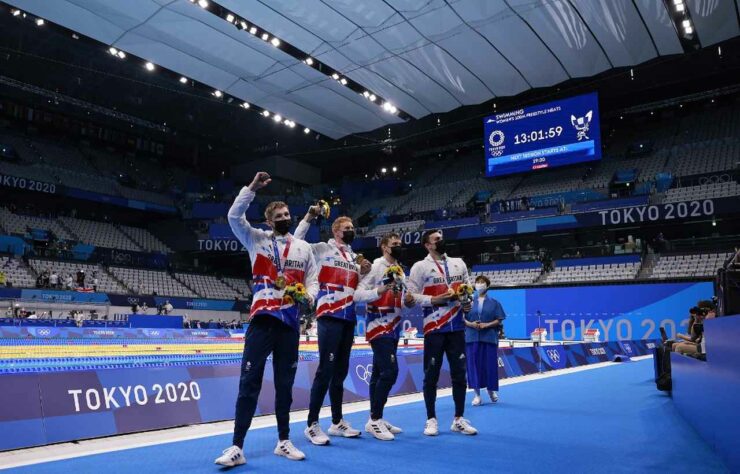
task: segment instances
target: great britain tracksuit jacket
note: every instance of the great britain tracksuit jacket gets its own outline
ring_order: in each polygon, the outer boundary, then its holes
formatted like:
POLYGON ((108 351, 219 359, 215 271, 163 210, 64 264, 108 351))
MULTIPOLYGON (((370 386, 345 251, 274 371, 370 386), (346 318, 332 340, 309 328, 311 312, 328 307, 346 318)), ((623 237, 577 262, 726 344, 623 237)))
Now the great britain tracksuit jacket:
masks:
POLYGON ((446 257, 442 260, 435 261, 430 254, 424 259, 415 263, 412 267, 407 282, 408 290, 414 295, 416 303, 422 305, 423 317, 423 332, 425 336, 434 333, 461 331, 465 328, 461 303, 454 299, 443 305, 433 305, 431 301, 433 296, 444 294, 449 288, 456 290, 463 283, 470 283, 467 267, 461 258, 446 257))
MULTIPOLYGON (((360 266, 355 263, 356 255, 349 245, 337 243, 333 238, 326 242, 309 244, 313 250, 319 270, 318 275, 318 281, 319 289, 316 301, 316 318, 330 317, 352 322, 356 322, 354 295, 360 280, 360 266)), ((302 239, 307 235, 310 224, 301 220, 295 231, 295 237, 302 239)))
POLYGON ((385 292, 382 296, 378 297, 376 288, 381 287, 385 272, 392 264, 384 257, 380 257, 374 260, 371 271, 361 280, 359 287, 355 294, 355 302, 367 302, 366 323, 366 338, 368 342, 380 338, 400 338, 403 294, 390 291, 385 292))
POLYGON ((276 265, 276 253, 284 277, 288 284, 299 282, 305 285, 307 293, 315 300, 319 291, 317 267, 311 246, 303 240, 289 234, 282 236, 275 235, 272 231, 267 231, 251 226, 244 215, 256 194, 247 187, 243 187, 228 212, 228 220, 233 233, 247 249, 252 266, 253 290, 253 298, 250 315, 265 314, 275 317, 296 330, 300 327, 297 304, 287 304, 283 302, 284 290, 275 287, 275 282, 278 277, 278 265, 276 265))

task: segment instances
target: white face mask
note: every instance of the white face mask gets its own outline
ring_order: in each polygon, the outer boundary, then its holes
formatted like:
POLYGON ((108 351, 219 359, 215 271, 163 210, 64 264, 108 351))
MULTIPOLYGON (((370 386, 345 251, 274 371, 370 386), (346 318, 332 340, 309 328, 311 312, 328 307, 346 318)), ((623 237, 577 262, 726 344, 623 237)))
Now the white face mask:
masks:
POLYGON ((487 289, 487 285, 484 283, 475 283, 474 288, 475 286, 476 291, 477 291, 480 293, 486 290, 487 289))

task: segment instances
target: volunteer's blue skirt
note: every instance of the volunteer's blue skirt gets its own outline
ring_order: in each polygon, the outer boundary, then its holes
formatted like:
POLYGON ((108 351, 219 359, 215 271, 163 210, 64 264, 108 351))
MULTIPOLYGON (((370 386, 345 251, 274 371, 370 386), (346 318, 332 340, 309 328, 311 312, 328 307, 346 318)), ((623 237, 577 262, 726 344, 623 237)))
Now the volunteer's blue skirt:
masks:
POLYGON ((469 387, 473 389, 483 389, 499 391, 497 344, 482 342, 472 342, 466 344, 466 351, 468 383, 469 387))

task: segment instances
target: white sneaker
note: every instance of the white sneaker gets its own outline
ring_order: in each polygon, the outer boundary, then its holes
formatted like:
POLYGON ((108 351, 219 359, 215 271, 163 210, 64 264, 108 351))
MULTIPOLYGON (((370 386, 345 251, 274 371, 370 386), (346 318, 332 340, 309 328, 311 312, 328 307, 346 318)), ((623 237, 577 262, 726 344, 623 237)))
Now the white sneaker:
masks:
POLYGON ((331 425, 328 431, 328 435, 337 436, 351 438, 360 436, 361 432, 351 427, 349 423, 343 419, 337 424, 331 424, 331 425))
POLYGON ((317 445, 327 445, 331 442, 328 437, 322 430, 318 422, 314 422, 311 426, 306 428, 304 431, 305 436, 312 444, 317 445))
POLYGON ((395 439, 395 436, 389 431, 387 427, 387 423, 383 420, 375 420, 369 419, 365 426, 365 431, 373 435, 377 439, 384 441, 390 441, 395 439))
POLYGON ((436 418, 431 418, 426 421, 426 423, 424 431, 424 435, 431 436, 436 436, 439 434, 438 423, 436 418))
POLYGON ((477 395, 475 395, 472 401, 472 406, 477 406, 481 405, 481 397, 477 395))
POLYGON ((467 435, 476 435, 478 432, 470 423, 467 419, 461 417, 453 420, 452 426, 451 427, 451 431, 456 432, 460 432, 467 435))
POLYGON ((489 395, 492 403, 494 403, 498 402, 499 399, 498 394, 498 393, 499 392, 491 390, 493 391, 489 391, 489 395))
POLYGON ((402 428, 393 425, 387 421, 383 420, 389 432, 395 435, 395 434, 399 434, 403 432, 402 428))
POLYGON ((221 456, 217 458, 214 462, 216 464, 223 465, 221 466, 231 467, 245 464, 246 462, 242 449, 234 445, 224 450, 221 456))
POLYGON ((286 440, 282 441, 279 441, 273 453, 279 456, 283 456, 291 460, 301 460, 305 459, 305 454, 293 445, 290 440, 286 440))

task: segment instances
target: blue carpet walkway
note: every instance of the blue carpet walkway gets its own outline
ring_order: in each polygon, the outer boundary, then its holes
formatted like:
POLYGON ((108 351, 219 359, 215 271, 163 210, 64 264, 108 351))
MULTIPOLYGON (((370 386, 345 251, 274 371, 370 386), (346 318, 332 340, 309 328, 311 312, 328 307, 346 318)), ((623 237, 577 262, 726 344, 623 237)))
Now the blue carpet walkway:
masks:
MULTIPOLYGON (((363 434, 362 439, 333 439, 329 447, 312 447, 302 435, 304 423, 293 424, 293 440, 308 456, 307 461, 293 462, 271 454, 277 438, 275 428, 255 430, 248 435, 246 449, 247 465, 228 470, 233 473, 252 472, 390 473, 489 472, 575 473, 634 472, 688 473, 729 472, 716 455, 678 415, 668 397, 656 390, 652 378, 652 360, 647 360, 502 387, 500 404, 466 408, 466 416, 480 431, 479 436, 469 437, 449 432, 453 412, 451 396, 440 398, 437 403, 441 432, 437 439, 422 436, 425 414, 422 402, 389 408, 385 417, 406 430, 393 442, 379 442, 363 434)), ((230 436, 225 435, 54 462, 17 469, 11 472, 42 474, 64 472, 85 473, 215 473, 221 470, 211 462, 230 442, 230 436)), ((347 415, 354 426, 363 428, 368 412, 347 415)))

